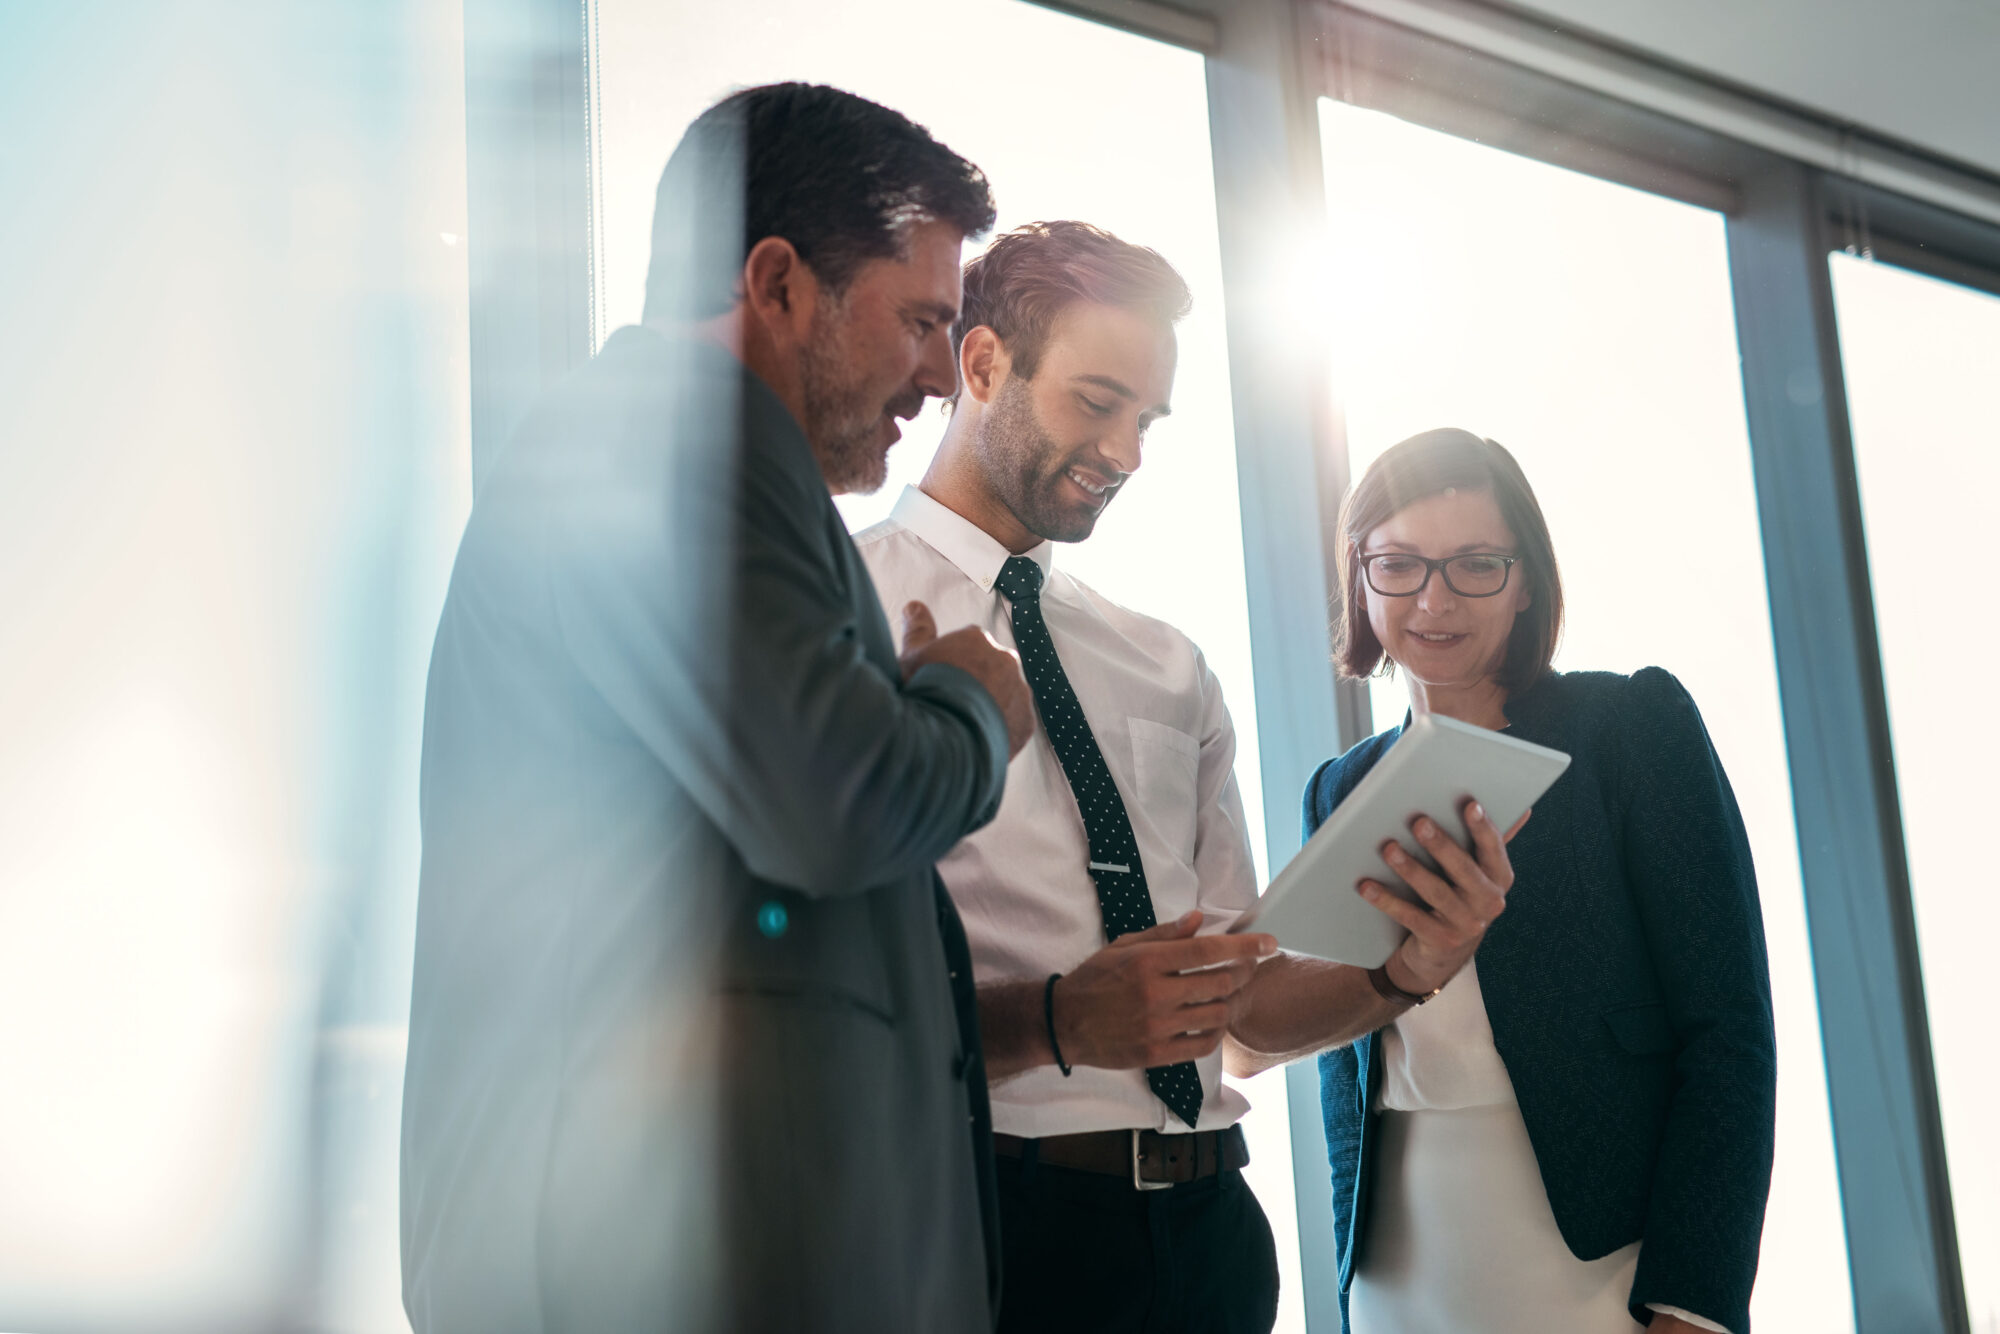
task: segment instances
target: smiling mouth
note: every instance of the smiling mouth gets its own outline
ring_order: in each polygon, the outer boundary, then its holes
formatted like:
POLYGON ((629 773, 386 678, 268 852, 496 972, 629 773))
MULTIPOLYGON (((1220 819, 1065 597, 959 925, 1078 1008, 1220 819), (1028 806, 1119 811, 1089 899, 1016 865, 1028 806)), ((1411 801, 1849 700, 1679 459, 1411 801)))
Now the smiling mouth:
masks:
POLYGON ((1108 495, 1116 484, 1100 480, 1073 467, 1065 470, 1065 475, 1090 496, 1101 499, 1108 495))
POLYGON ((1462 634, 1429 633, 1409 630, 1408 634, 1422 642, 1434 644, 1446 644, 1455 642, 1466 637, 1462 634))

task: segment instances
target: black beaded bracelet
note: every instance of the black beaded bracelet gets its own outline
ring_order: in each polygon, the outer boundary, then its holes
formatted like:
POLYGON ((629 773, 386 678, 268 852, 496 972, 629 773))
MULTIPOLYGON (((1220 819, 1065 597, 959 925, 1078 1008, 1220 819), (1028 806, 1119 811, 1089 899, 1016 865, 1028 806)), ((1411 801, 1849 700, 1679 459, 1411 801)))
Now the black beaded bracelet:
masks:
POLYGON ((1053 988, 1063 974, 1057 973, 1050 975, 1045 984, 1044 999, 1044 1014, 1048 1040, 1057 1065, 1065 1077, 1072 1075, 1072 1068, 1063 1058, 1057 1038, 1053 1010, 1053 988))

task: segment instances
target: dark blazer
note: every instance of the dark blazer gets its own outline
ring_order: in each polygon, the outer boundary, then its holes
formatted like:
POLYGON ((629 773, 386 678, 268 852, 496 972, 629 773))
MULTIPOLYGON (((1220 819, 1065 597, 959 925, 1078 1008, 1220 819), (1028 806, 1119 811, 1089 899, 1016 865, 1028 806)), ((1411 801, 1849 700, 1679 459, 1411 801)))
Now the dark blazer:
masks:
MULTIPOLYGON (((1772 1163, 1775 1096, 1775 1044, 1764 939, 1751 855, 1735 799, 1691 697, 1666 671, 1649 667, 1628 678, 1606 673, 1553 674, 1509 703, 1510 734, 1572 754, 1572 766, 1540 802, 1509 850, 1516 876, 1506 910, 1492 925, 1476 957, 1495 1044, 1508 1070, 1561 1234, 1579 1259, 1595 1259, 1643 1238, 1630 1306, 1643 1323, 1647 1302, 1680 1307, 1745 1334, 1772 1163)), ((1366 1234, 1373 1158, 1371 1096, 1381 1079, 1373 1035, 1319 1058, 1343 1302, 1366 1234)), ((1364 742, 1318 769, 1304 792, 1304 832, 1310 835, 1402 733, 1399 727, 1364 742)))
POLYGON ((1005 724, 989 694, 961 670, 927 666, 905 684, 877 597, 796 423, 769 390, 720 351, 627 328, 538 407, 485 480, 459 551, 434 649, 424 722, 421 879, 402 1138, 404 1304, 419 1332, 989 1330, 997 1287, 986 1096, 966 942, 932 863, 997 809, 1008 757, 1005 724))

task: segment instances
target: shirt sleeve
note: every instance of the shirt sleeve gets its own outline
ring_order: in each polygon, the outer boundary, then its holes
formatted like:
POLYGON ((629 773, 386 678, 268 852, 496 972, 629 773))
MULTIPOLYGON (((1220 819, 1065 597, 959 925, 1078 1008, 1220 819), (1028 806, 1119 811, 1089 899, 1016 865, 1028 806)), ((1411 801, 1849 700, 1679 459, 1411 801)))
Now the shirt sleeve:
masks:
POLYGON ((1196 649, 1196 668, 1201 683, 1202 711, 1196 786, 1197 820, 1194 866, 1198 882, 1197 903, 1205 915, 1203 934, 1227 930, 1258 898, 1255 863, 1234 769, 1237 742, 1219 681, 1196 649))
POLYGON ((1681 1309, 1658 1303, 1648 1303, 1647 1308, 1658 1314, 1672 1316, 1705 1330, 1715 1331, 1719 1334, 1732 1334, 1725 1326, 1681 1309))

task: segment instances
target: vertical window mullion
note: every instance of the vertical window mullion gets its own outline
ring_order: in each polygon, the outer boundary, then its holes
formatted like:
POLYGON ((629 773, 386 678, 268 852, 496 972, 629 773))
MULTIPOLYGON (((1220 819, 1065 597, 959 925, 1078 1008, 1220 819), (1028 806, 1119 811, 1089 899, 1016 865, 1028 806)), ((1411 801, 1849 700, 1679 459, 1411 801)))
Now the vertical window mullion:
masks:
POLYGON ((1930 1046, 1825 243, 1813 172, 1775 159, 1745 185, 1743 206, 1726 227, 1774 635, 1858 1327, 1865 1334, 1912 1328, 1968 1330, 1930 1046))
MULTIPOLYGON (((1300 847, 1296 799, 1316 764, 1366 733, 1366 695, 1335 680, 1328 635, 1328 556, 1323 544, 1346 479, 1344 450, 1328 413, 1324 356, 1298 329, 1295 293, 1276 261, 1292 255, 1323 217, 1316 88, 1296 50, 1295 14, 1287 0, 1246 0, 1222 9, 1219 48, 1207 58, 1211 142, 1223 270, 1238 473, 1268 864, 1274 876, 1300 847)), ((1337 1259, 1316 1063, 1301 1060, 1285 1070, 1306 1325, 1314 1333, 1342 1328, 1337 1259)))

